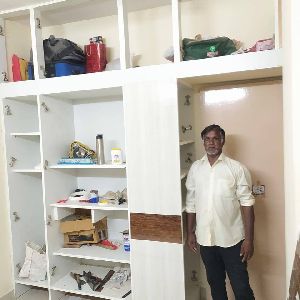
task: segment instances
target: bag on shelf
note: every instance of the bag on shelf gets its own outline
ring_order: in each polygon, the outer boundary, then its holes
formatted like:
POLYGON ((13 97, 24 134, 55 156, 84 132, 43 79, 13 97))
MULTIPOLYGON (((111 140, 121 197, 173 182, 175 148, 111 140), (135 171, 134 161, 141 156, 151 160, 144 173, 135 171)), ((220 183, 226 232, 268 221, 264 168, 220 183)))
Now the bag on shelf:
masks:
POLYGON ((25 61, 27 60, 21 58, 14 54, 12 57, 12 65, 13 81, 19 81, 28 80, 28 61, 25 61))
POLYGON ((106 57, 106 46, 103 42, 102 36, 98 36, 90 39, 90 44, 84 46, 84 52, 86 56, 86 71, 87 73, 100 72, 105 70, 107 62, 106 57))
POLYGON ((211 39, 204 40, 192 39, 184 38, 182 43, 183 51, 183 61, 192 60, 203 59, 211 57, 229 55, 236 51, 235 45, 233 41, 227 37, 219 37, 211 39))
POLYGON ((66 39, 60 38, 56 38, 52 35, 48 38, 43 41, 44 56, 45 62, 45 76, 49 78, 50 77, 63 76, 81 74, 85 73, 85 64, 86 60, 85 55, 82 49, 78 45, 71 41, 66 39))

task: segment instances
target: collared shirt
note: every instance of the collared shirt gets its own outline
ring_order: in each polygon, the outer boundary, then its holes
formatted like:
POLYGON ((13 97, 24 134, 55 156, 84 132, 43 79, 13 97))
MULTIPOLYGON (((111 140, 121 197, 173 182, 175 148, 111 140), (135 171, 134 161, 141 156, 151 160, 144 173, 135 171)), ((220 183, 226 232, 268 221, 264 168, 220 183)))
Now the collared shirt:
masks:
POLYGON ((197 241, 200 245, 207 246, 231 247, 241 241, 245 236, 243 223, 240 206, 252 206, 255 201, 251 191, 251 177, 249 171, 240 163, 227 157, 222 153, 212 167, 206 155, 200 160, 195 161, 189 171, 186 183, 187 190, 186 209, 186 213, 196 213, 196 232, 197 241))

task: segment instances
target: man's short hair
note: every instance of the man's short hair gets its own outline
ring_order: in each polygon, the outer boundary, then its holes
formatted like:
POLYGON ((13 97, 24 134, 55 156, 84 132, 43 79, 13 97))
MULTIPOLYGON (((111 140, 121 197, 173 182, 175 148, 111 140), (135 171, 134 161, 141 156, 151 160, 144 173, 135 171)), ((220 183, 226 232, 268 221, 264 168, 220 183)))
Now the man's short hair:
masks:
POLYGON ((213 124, 211 125, 210 125, 203 129, 202 133, 201 131, 201 136, 202 140, 203 140, 206 134, 211 131, 216 131, 220 133, 221 137, 223 140, 224 142, 225 140, 225 133, 224 129, 222 129, 219 125, 213 124))

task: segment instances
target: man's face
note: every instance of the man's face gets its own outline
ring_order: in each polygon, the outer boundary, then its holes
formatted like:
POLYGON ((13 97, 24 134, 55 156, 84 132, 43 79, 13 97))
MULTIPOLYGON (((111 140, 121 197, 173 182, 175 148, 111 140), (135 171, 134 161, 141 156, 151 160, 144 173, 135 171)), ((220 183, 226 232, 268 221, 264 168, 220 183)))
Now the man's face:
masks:
POLYGON ((208 156, 216 156, 220 154, 221 154, 224 143, 223 138, 222 140, 220 133, 217 131, 213 130, 211 131, 210 131, 205 135, 203 139, 204 145, 205 150, 208 156))

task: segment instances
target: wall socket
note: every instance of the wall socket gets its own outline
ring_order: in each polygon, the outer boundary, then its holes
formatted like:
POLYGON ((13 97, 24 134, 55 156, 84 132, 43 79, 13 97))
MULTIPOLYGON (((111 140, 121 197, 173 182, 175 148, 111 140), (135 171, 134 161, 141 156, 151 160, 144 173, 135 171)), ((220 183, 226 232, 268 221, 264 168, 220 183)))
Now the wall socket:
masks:
POLYGON ((252 187, 252 191, 253 195, 264 195, 265 193, 265 185, 253 185, 252 187))

